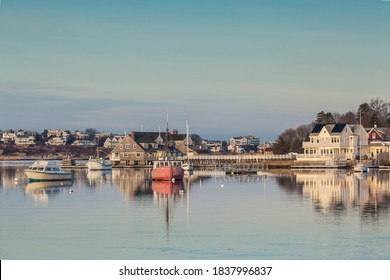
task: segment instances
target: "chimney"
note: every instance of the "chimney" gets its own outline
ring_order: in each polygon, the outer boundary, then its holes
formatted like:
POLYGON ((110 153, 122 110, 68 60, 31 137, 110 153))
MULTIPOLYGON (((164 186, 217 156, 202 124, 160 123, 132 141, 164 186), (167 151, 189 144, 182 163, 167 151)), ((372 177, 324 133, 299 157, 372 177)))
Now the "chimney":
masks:
POLYGON ((130 136, 134 141, 135 139, 135 134, 136 133, 132 132, 131 131, 130 136))
POLYGON ((174 135, 178 135, 178 130, 176 129, 174 129, 172 133, 174 135))

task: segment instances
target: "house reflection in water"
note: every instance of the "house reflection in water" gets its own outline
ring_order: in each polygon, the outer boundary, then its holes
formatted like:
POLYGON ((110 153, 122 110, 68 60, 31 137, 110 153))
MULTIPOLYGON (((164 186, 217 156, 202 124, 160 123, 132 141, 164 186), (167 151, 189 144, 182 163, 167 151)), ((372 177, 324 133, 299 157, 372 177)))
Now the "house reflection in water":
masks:
POLYGON ((339 215, 346 211, 358 209, 362 217, 366 217, 370 215, 378 215, 382 212, 387 212, 390 204, 390 187, 389 172, 372 171, 367 174, 361 174, 342 172, 338 171, 332 172, 316 171, 318 172, 310 172, 296 173, 296 179, 297 183, 302 185, 303 196, 309 197, 314 204, 316 210, 325 214, 332 213, 339 215))
POLYGON ((124 195, 126 200, 134 200, 136 196, 148 195, 152 195, 153 192, 151 188, 150 175, 150 169, 124 169, 118 168, 120 169, 112 169, 112 182, 117 186, 118 186, 121 191, 124 195))

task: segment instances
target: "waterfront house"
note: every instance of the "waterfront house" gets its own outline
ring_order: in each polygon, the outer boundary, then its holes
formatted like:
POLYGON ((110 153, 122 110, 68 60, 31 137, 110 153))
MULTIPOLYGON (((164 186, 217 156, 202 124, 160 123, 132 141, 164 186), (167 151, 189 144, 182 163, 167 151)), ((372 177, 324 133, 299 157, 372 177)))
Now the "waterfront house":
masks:
POLYGON ((150 165, 157 157, 156 153, 156 149, 152 148, 145 148, 140 144, 136 142, 134 138, 130 135, 126 135, 112 151, 111 154, 111 161, 113 165, 120 165, 124 166, 131 165, 150 165))
POLYGON ((390 141, 381 141, 377 140, 375 141, 371 141, 370 144, 369 149, 369 153, 370 159, 374 160, 377 163, 381 165, 389 165, 390 163, 390 141))
POLYGON ((390 135, 390 128, 378 128, 375 124, 375 126, 371 128, 367 128, 366 130, 369 136, 369 141, 384 141, 389 139, 390 135))
POLYGON ((297 160, 307 160, 311 159, 318 160, 353 160, 361 154, 363 157, 367 157, 369 152, 368 139, 368 134, 364 128, 360 125, 334 124, 316 124, 309 135, 309 140, 302 143, 304 154, 297 156, 297 160))
MULTIPOLYGON (((131 132, 130 134, 126 135, 112 151, 111 154, 111 160, 113 165, 136 165, 147 166, 152 165, 153 161, 163 157, 165 150, 165 144, 167 140, 165 134, 160 132, 131 132)), ((185 135, 179 135, 175 129, 174 132, 168 134, 168 146, 170 155, 174 157, 179 157, 184 155, 188 149, 185 145, 187 140, 185 135)), ((195 153, 190 146, 189 148, 189 152, 195 153)), ((193 140, 188 139, 189 143, 193 140)))

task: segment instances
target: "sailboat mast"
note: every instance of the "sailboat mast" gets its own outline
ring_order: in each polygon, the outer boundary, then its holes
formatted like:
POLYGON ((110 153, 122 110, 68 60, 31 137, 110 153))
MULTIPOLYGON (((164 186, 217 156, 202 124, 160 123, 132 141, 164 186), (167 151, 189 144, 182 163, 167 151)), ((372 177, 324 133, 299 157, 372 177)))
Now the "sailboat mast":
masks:
POLYGON ((186 120, 186 136, 187 156, 188 158, 189 146, 189 133, 188 120, 186 120))
POLYGON ((168 112, 167 115, 167 120, 166 135, 165 150, 165 154, 167 158, 169 153, 169 151, 168 153, 169 147, 169 135, 168 120, 168 112))

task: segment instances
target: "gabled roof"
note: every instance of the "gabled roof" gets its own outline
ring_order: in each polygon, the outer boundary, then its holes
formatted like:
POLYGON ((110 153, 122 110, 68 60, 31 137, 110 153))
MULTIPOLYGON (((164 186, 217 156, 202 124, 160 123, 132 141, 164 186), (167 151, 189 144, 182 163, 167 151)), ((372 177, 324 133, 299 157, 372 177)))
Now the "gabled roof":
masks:
POLYGON ((338 134, 342 133, 345 128, 349 126, 346 124, 339 123, 337 124, 319 124, 315 125, 310 134, 313 135, 317 135, 323 130, 324 126, 326 130, 329 134, 338 134))
MULTIPOLYGON (((160 136, 165 142, 165 132, 131 132, 129 135, 131 136, 133 133, 135 138, 134 140, 139 143, 140 143, 140 139, 142 139, 145 137, 149 137, 153 139, 154 142, 160 136)), ((170 132, 168 136, 170 138, 172 134, 170 132)))
POLYGON ((331 129, 331 133, 341 133, 344 129, 346 126, 346 124, 335 124, 332 130, 331 129))
POLYGON ((375 128, 375 127, 370 129, 366 132, 370 135, 374 132, 383 140, 386 138, 386 134, 385 129, 381 128, 375 128))
POLYGON ((323 124, 318 124, 316 125, 315 125, 311 132, 311 134, 316 134, 320 133, 322 129, 325 125, 323 124))
POLYGON ((186 134, 172 134, 170 137, 171 140, 174 141, 184 141, 186 138, 186 134))
POLYGON ((155 143, 155 139, 151 136, 150 135, 146 135, 142 137, 141 136, 136 140, 138 144, 139 143, 155 143))

